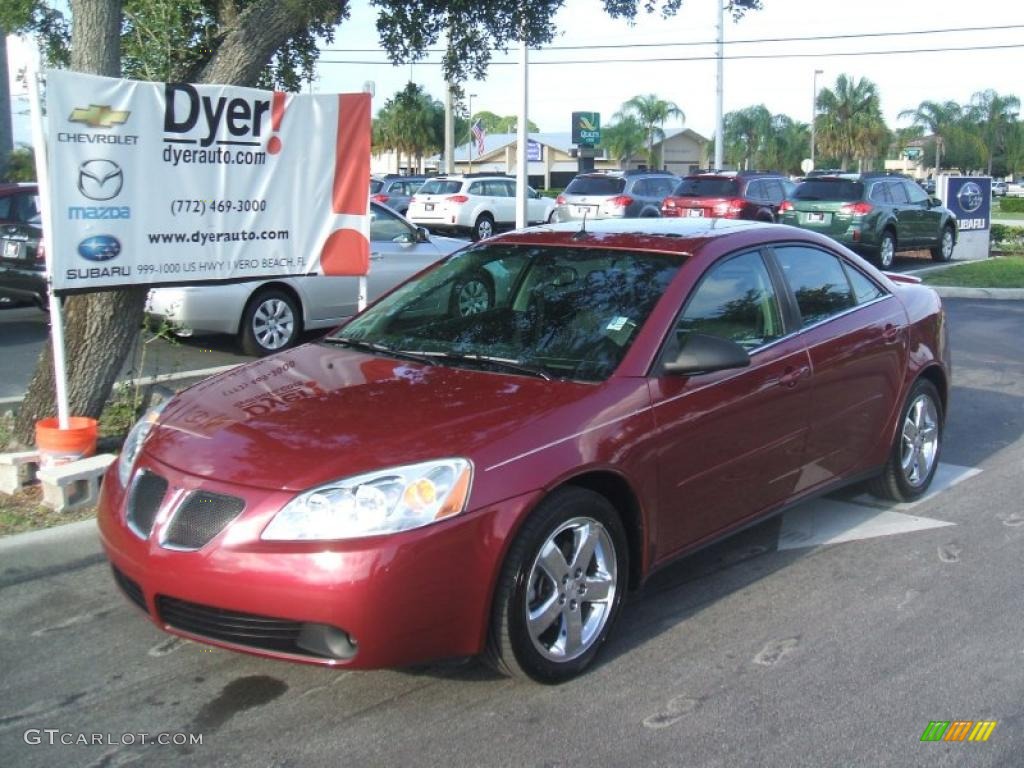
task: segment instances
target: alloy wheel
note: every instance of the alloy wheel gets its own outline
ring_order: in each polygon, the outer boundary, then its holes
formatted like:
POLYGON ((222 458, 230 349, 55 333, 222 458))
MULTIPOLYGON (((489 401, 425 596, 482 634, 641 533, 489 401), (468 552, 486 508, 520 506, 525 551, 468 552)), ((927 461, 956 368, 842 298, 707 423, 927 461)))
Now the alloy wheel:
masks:
POLYGON ((922 485, 930 476, 938 451, 939 436, 938 413, 934 401, 926 394, 921 394, 913 402, 906 414, 902 430, 901 468, 906 482, 915 487, 922 485))
POLYGON ((269 298, 260 304, 253 315, 252 324, 253 333, 259 345, 268 350, 274 350, 281 349, 289 343, 295 331, 295 318, 292 310, 288 304, 279 298, 269 298))

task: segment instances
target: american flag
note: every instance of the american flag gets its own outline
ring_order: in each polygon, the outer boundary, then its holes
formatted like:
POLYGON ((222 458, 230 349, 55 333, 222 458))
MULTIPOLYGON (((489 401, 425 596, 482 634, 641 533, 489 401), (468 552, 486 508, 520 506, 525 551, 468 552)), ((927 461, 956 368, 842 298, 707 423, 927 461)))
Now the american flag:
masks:
POLYGON ((478 156, 483 154, 485 150, 484 140, 486 135, 486 131, 479 118, 472 125, 471 130, 472 134, 476 141, 478 156))

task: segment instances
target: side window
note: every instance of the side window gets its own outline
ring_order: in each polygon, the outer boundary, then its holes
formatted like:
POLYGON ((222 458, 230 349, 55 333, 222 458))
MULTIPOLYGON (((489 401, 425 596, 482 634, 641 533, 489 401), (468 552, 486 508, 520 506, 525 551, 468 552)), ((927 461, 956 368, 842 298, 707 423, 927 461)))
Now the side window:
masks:
POLYGON ((872 202, 885 203, 889 203, 893 202, 888 190, 888 183, 881 182, 873 185, 869 193, 869 198, 872 202))
POLYGON ((633 193, 637 196, 645 197, 650 195, 650 189, 648 181, 645 179, 640 179, 635 182, 633 186, 633 193))
POLYGON ((777 204, 781 203, 786 197, 785 189, 780 181, 775 179, 765 181, 767 188, 767 196, 770 202, 777 204))
POLYGON ((380 208, 371 207, 370 237, 372 241, 403 242, 412 242, 412 235, 408 227, 395 215, 380 208))
POLYGON ((877 285, 855 268, 844 262, 846 273, 853 290, 855 298, 857 304, 863 304, 882 297, 886 294, 877 285))
POLYGON ((889 182, 887 186, 892 197, 894 203, 899 204, 909 204, 910 201, 907 195, 906 189, 902 182, 896 181, 894 182, 889 182))
POLYGON ((485 182, 478 181, 471 183, 466 194, 480 196, 490 194, 489 190, 486 189, 485 182))
POLYGON ((516 186, 514 182, 510 181, 501 181, 499 183, 502 190, 502 196, 515 198, 516 194, 516 186))
POLYGON ((784 332, 779 303, 767 269, 760 254, 756 252, 748 252, 728 259, 711 267, 689 298, 676 328, 677 338, 687 333, 701 333, 723 337, 736 342, 748 349, 753 349, 782 336, 784 332))
POLYGON ((764 182, 760 180, 754 180, 748 184, 746 196, 752 200, 763 201, 766 197, 764 182))
POLYGON ((671 179, 657 179, 655 195, 656 197, 663 198, 671 195, 674 190, 675 184, 671 179))
POLYGON ((855 300, 844 270, 836 256, 809 246, 783 246, 774 250, 787 281, 795 296, 805 326, 819 322, 855 306, 855 300))
POLYGON ((918 184, 911 182, 904 181, 902 184, 904 187, 910 203, 917 204, 924 204, 928 202, 929 196, 918 184))

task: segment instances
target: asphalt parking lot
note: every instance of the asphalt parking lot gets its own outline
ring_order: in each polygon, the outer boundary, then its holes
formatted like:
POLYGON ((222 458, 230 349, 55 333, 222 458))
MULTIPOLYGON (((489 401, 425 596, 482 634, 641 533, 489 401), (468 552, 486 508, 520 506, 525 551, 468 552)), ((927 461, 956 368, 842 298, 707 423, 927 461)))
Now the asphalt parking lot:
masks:
POLYGON ((260 660, 181 641, 158 631, 116 590, 88 523, 46 543, 0 542, 0 661, 4 704, 0 712, 0 764, 21 766, 258 765, 761 766, 1017 766, 1024 751, 1024 634, 1021 630, 1020 566, 1024 534, 1024 349, 1024 302, 948 300, 955 379, 938 493, 910 507, 886 507, 850 491, 802 507, 724 541, 658 573, 631 601, 596 667, 582 678, 555 688, 500 679, 474 661, 453 661, 405 670, 355 673, 260 660), (996 721, 988 742, 926 742, 920 738, 931 721, 996 721), (201 736, 202 744, 142 745, 140 733, 175 741, 201 736))

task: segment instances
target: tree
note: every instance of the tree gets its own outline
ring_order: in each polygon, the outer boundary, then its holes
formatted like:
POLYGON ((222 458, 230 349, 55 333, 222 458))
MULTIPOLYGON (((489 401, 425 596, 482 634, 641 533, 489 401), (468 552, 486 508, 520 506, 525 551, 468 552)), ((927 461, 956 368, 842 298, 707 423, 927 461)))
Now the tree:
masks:
POLYGON ((621 120, 630 116, 634 116, 643 128, 646 137, 647 157, 649 167, 655 168, 660 165, 654 149, 654 144, 664 139, 665 134, 662 126, 669 120, 677 117, 682 124, 685 120, 685 116, 682 110, 673 102, 660 99, 654 94, 636 96, 624 103, 619 111, 614 115, 614 119, 621 120))
POLYGON ((644 128, 634 116, 627 116, 614 123, 603 128, 600 146, 619 162, 620 166, 626 168, 634 156, 644 148, 647 134, 644 128))
POLYGON ((980 127, 980 136, 984 144, 987 160, 987 172, 991 175, 993 167, 993 160, 997 152, 1005 152, 1007 139, 1012 126, 1016 123, 1020 106, 1019 98, 1012 95, 1002 96, 992 89, 974 93, 967 111, 971 117, 980 127))
MULTIPOLYGON (((0 24, 5 23, 10 7, 27 11, 32 29, 40 36, 50 63, 70 62, 74 70, 116 76, 122 71, 120 33, 124 31, 124 71, 139 77, 159 73, 196 82, 255 86, 274 82, 295 91, 316 58, 315 36, 331 29, 348 16, 348 0, 146 0, 71 0, 71 38, 69 47, 65 16, 42 0, 7 0, 0 12, 0 24)), ((494 49, 504 49, 521 38, 533 48, 551 41, 556 31, 550 20, 565 0, 527 0, 512 4, 499 0, 452 0, 442 3, 419 0, 370 0, 378 11, 377 26, 381 44, 396 65, 421 60, 443 35, 447 38, 443 66, 447 81, 460 84, 470 76, 482 78, 494 49)), ((136 287, 69 297, 66 303, 69 405, 75 414, 96 417, 100 413, 141 326, 146 288, 136 287)), ((31 443, 35 420, 55 412, 52 364, 49 345, 42 354, 15 424, 15 440, 31 443)), ((673 15, 684 0, 604 0, 605 11, 612 17, 630 19, 642 11, 673 15)), ((760 0, 731 0, 728 6, 735 16, 760 8, 760 0)))
POLYGON ((784 114, 772 115, 771 128, 764 146, 761 157, 764 168, 794 174, 802 173, 801 163, 806 154, 810 141, 809 125, 795 120, 784 114))
POLYGON ((443 145, 444 105, 432 98, 419 86, 411 82, 404 89, 386 101, 374 123, 374 145, 382 149, 393 150, 398 154, 398 164, 401 168, 401 156, 403 152, 410 158, 409 166, 413 167, 413 157, 417 171, 421 166, 423 155, 440 149, 443 145))
POLYGON ((725 144, 729 157, 735 160, 737 165, 749 170, 753 161, 756 168, 756 158, 764 149, 772 129, 772 115, 764 105, 757 105, 731 112, 723 117, 725 144))
MULTIPOLYGON (((501 116, 489 111, 479 111, 474 113, 470 118, 471 123, 479 119, 487 134, 496 134, 513 133, 517 131, 518 119, 516 115, 501 116)), ((532 120, 527 120, 528 132, 538 132, 539 128, 532 120)))
POLYGON ((830 155, 839 159, 841 169, 845 171, 852 160, 858 160, 858 164, 862 169, 865 162, 879 155, 879 147, 888 145, 888 132, 881 114, 880 101, 876 85, 865 77, 856 80, 842 73, 837 79, 835 89, 823 88, 817 97, 816 140, 824 155, 830 155))
POLYGON ((956 102, 951 100, 941 103, 926 100, 921 102, 917 108, 904 110, 899 113, 899 119, 911 118, 913 125, 925 130, 935 137, 935 173, 938 174, 941 167, 941 154, 944 141, 949 139, 950 132, 960 119, 962 112, 961 106, 956 102))

